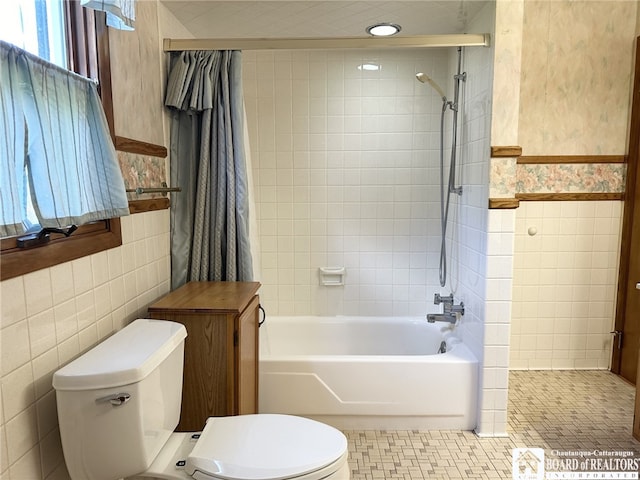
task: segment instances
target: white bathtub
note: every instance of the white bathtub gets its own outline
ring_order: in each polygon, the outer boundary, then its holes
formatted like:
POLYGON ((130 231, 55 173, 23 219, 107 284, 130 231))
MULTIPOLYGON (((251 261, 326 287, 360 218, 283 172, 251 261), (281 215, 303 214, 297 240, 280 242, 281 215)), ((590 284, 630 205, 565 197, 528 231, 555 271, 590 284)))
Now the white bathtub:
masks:
POLYGON ((326 422, 339 428, 356 429, 441 429, 472 430, 476 425, 476 403, 478 376, 478 362, 468 348, 456 338, 447 323, 428 324, 425 319, 408 318, 321 317, 269 317, 260 330, 260 361, 259 412, 296 414, 326 422), (437 353, 442 341, 446 341, 447 353, 437 353))

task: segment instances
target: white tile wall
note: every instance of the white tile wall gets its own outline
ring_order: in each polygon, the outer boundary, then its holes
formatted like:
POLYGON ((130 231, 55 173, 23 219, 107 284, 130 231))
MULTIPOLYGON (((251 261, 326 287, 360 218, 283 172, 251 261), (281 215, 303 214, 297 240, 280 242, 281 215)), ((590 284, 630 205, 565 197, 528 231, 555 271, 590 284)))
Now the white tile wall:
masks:
POLYGON ((122 217, 123 246, 5 281, 0 284, 0 345, 0 447, 0 478, 22 479, 67 478, 67 473, 62 454, 58 429, 55 396, 51 383, 53 372, 64 364, 137 317, 145 316, 148 305, 169 291, 169 211, 165 210, 122 217))
POLYGON ((523 202, 517 211, 516 230, 510 367, 516 369, 608 369, 611 358, 612 339, 609 332, 613 329, 622 209, 619 201, 596 202, 523 202))
POLYGON ((437 253, 439 246, 438 136, 440 100, 431 88, 416 81, 415 72, 424 71, 446 86, 449 56, 446 50, 414 51, 311 51, 243 52, 244 86, 250 131, 261 248, 261 298, 269 314, 425 315, 435 291, 439 291, 437 276, 437 253), (318 267, 346 266, 346 284, 342 287, 319 287, 318 267), (372 72, 357 69, 364 63, 380 64, 381 70, 372 72))
MULTIPOLYGON (((476 434, 487 437, 506 435, 508 384, 510 307, 512 275, 514 216, 512 211, 488 211, 489 129, 492 105, 491 96, 493 51, 489 49, 467 49, 464 53, 464 69, 469 76, 464 88, 463 126, 460 145, 461 177, 459 182, 463 187, 463 195, 455 200, 459 205, 454 222, 455 226, 452 254, 454 258, 451 279, 456 298, 465 302, 465 316, 459 327, 461 336, 480 361, 480 383, 476 434)), ((478 29, 489 31, 493 21, 492 10, 487 9, 478 29)))
POLYGON ((508 384, 509 351, 511 316, 511 304, 514 252, 513 238, 515 227, 515 214, 513 210, 488 210, 488 224, 486 276, 487 280, 484 320, 482 386, 482 394, 477 431, 480 436, 506 436, 508 384))
MULTIPOLYGON (((427 50, 423 51, 363 52, 243 52, 244 84, 250 132, 261 246, 261 300, 272 315, 423 315, 438 308, 432 304, 433 292, 449 293, 449 286, 441 290, 438 280, 439 236, 439 145, 440 97, 414 79, 415 72, 426 71, 451 94, 457 55, 454 51, 427 50), (323 266, 345 266, 347 271, 345 287, 319 287, 317 269, 323 266), (382 64, 381 72, 365 72, 356 68, 365 62, 382 64)), ((465 53, 465 69, 469 75, 463 94, 465 105, 462 116, 460 181, 466 188, 462 198, 453 202, 449 233, 452 259, 450 266, 456 298, 465 302, 467 310, 460 332, 482 362, 485 354, 491 364, 482 370, 486 392, 480 399, 482 430, 487 435, 505 433, 508 354, 508 317, 499 311, 510 303, 511 273, 506 279, 510 259, 492 254, 493 264, 487 256, 487 229, 488 167, 493 49, 468 49, 465 53), (485 351, 485 302, 489 297, 496 302, 489 335, 490 343, 485 351), (489 264, 493 276, 491 285, 485 286, 489 264)), ((493 30, 493 9, 489 7, 476 27, 483 32, 493 30)))

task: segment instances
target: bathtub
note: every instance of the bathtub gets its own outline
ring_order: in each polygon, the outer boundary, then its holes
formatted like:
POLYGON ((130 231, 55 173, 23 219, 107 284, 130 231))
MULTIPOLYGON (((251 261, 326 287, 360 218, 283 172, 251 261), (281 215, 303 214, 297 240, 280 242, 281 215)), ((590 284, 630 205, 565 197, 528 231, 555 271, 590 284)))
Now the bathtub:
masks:
POLYGON ((437 429, 472 430, 476 425, 476 409, 478 374, 478 360, 455 335, 450 325, 439 322, 432 324, 418 318, 312 317, 269 317, 260 330, 259 411, 265 413, 287 413, 313 418, 343 429, 437 429), (446 353, 437 353, 443 341, 446 347, 446 353))

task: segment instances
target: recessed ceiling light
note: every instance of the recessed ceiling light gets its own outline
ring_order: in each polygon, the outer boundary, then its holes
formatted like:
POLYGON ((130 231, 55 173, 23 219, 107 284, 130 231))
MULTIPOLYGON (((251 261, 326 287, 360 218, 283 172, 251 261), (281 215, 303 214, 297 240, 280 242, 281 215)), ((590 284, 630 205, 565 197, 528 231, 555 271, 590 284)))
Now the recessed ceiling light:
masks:
POLYGON ((400 25, 389 23, 379 23, 366 28, 367 33, 373 36, 389 36, 397 34, 401 29, 400 25))
POLYGON ((381 67, 379 64, 371 63, 364 63, 356 67, 360 70, 367 71, 377 71, 381 69, 381 67))

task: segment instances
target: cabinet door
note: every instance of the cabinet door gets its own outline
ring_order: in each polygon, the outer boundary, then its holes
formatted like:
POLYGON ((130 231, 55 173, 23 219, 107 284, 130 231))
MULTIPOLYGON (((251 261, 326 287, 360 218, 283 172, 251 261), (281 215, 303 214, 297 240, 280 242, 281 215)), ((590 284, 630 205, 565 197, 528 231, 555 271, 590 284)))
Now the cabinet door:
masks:
POLYGON ((237 322, 236 369, 237 387, 236 414, 250 414, 258 412, 258 374, 259 346, 258 327, 259 315, 258 311, 259 297, 255 296, 239 317, 237 322))
POLYGON ((233 414, 234 385, 233 364, 234 359, 233 336, 233 317, 225 314, 206 314, 149 312, 151 317, 175 321, 185 325, 187 332, 185 347, 182 405, 180 421, 176 431, 201 431, 209 416, 224 416, 233 414))

